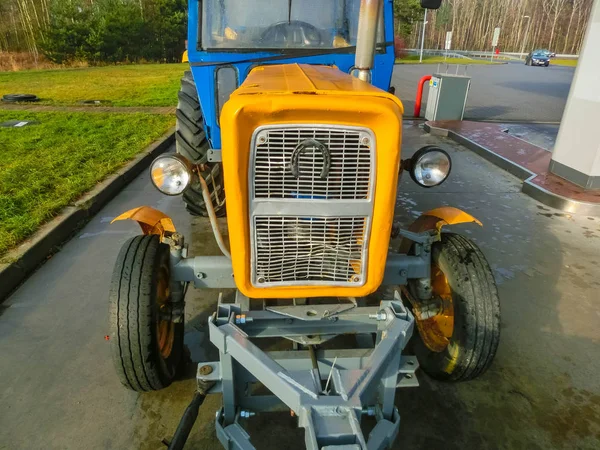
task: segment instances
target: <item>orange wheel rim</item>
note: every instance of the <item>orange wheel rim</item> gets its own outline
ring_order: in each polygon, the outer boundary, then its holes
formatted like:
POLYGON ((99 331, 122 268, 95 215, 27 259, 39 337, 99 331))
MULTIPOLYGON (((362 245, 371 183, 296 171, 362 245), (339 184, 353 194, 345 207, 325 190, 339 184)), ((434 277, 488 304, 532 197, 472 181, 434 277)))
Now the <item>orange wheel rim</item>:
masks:
POLYGON ((172 352, 175 334, 175 324, 170 320, 165 320, 161 318, 169 313, 170 308, 169 269, 164 265, 160 270, 157 286, 156 297, 158 309, 158 316, 157 331, 159 351, 164 359, 168 358, 172 352))
POLYGON ((431 267, 431 284, 433 296, 440 302, 440 308, 437 314, 429 318, 422 320, 417 324, 424 343, 431 350, 437 352, 443 351, 448 345, 454 330, 454 308, 452 296, 452 291, 447 278, 441 269, 437 264, 433 263, 431 267))

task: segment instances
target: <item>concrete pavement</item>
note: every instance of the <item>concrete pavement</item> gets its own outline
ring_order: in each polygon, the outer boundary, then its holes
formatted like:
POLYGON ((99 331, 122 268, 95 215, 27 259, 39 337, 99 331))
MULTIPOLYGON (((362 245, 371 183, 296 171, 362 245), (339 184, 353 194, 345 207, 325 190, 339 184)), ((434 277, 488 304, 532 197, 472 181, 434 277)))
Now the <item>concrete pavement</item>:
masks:
MULTIPOLYGON (((550 65, 548 68, 540 67, 530 67, 520 63, 508 63, 510 64, 460 66, 458 74, 466 74, 472 78, 472 82, 464 118, 480 120, 486 119, 514 121, 529 121, 560 122, 574 74, 575 68, 550 65)), ((396 94, 402 99, 405 106, 405 117, 412 117, 418 81, 422 76, 434 74, 438 71, 438 64, 397 64, 394 69, 392 85, 396 87, 396 94)), ((424 89, 422 116, 425 112, 428 88, 424 89)), ((452 74, 456 72, 456 65, 451 65, 447 71, 452 74)), ((445 65, 441 65, 439 70, 446 73, 445 65)))
MULTIPOLYGON (((397 404, 402 418, 400 435, 394 448, 460 449, 569 448, 592 449, 600 447, 600 361, 597 357, 600 343, 598 293, 600 285, 600 219, 564 214, 544 207, 519 192, 521 182, 452 141, 426 134, 410 124, 405 125, 404 158, 423 145, 438 144, 449 150, 454 162, 452 178, 438 189, 422 190, 405 175, 400 184, 396 214, 401 224, 408 225, 419 213, 444 204, 463 208, 484 222, 484 229, 471 224, 456 228, 477 241, 495 271, 500 290, 503 323, 499 352, 493 367, 480 379, 470 383, 450 384, 434 382, 419 374, 421 388, 399 391, 397 404)), ((107 341, 107 291, 114 261, 122 243, 138 232, 136 223, 123 222, 108 226, 111 219, 126 209, 145 204, 167 211, 185 236, 193 236, 191 254, 217 254, 216 246, 205 219, 190 219, 178 198, 165 197, 154 191, 145 172, 100 212, 75 238, 35 273, 0 309, 0 449, 162 449, 161 439, 172 434, 194 388, 192 363, 183 378, 164 391, 140 395, 123 389, 114 373, 107 341)), ((186 341, 193 361, 215 358, 215 351, 206 343, 205 324, 216 303, 217 292, 189 290, 186 314, 186 341)), ((248 420, 256 448, 303 448, 303 433, 289 416, 264 414, 248 420)), ((219 449, 214 430, 214 412, 220 404, 219 396, 208 397, 186 448, 219 449)))

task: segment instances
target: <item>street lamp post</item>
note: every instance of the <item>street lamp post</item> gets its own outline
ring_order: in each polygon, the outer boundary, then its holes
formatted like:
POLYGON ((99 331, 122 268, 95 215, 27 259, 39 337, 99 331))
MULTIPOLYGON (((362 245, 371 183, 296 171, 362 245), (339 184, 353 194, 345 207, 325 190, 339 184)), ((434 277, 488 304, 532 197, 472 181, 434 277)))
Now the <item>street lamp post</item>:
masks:
POLYGON ((421 64, 423 59, 423 55, 424 43, 425 35, 427 20, 427 8, 425 8, 424 19, 423 23, 422 36, 421 42, 420 57, 420 62, 421 64))
POLYGON ((522 46, 520 53, 523 54, 527 42, 530 26, 530 16, 528 15, 524 15, 523 18, 525 18, 529 21, 527 21, 527 26, 525 36, 523 41, 522 46))

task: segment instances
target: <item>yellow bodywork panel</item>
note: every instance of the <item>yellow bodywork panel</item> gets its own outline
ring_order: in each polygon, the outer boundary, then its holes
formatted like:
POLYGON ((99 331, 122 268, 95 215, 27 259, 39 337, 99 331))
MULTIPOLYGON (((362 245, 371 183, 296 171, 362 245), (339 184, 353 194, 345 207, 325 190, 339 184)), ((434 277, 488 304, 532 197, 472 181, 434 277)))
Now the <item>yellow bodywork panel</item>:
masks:
POLYGON ((425 216, 430 216, 438 219, 436 223, 436 227, 439 231, 444 225, 451 225, 463 223, 470 223, 472 222, 478 224, 479 226, 483 226, 479 220, 467 213, 459 209, 452 207, 440 207, 422 214, 425 216))
POLYGON ((162 238, 166 232, 173 233, 176 231, 175 227, 170 217, 160 211, 148 206, 142 206, 128 211, 120 215, 111 221, 112 224, 116 221, 131 219, 138 222, 144 234, 156 234, 161 236, 162 238))
POLYGON ((221 112, 222 157, 227 198, 227 211, 230 243, 234 276, 237 286, 243 294, 251 298, 285 298, 327 296, 363 296, 375 291, 382 283, 395 205, 399 169, 403 106, 396 97, 333 67, 289 64, 260 66, 252 70, 246 80, 231 96, 221 112), (356 287, 317 285, 297 286, 255 287, 251 281, 251 256, 249 198, 250 149, 253 133, 259 126, 297 124, 348 126, 367 128, 372 132, 376 140, 374 200, 370 236, 367 248, 368 259, 365 284, 356 287))
POLYGON ((182 55, 182 63, 186 63, 189 62, 188 54, 188 50, 185 50, 182 55))

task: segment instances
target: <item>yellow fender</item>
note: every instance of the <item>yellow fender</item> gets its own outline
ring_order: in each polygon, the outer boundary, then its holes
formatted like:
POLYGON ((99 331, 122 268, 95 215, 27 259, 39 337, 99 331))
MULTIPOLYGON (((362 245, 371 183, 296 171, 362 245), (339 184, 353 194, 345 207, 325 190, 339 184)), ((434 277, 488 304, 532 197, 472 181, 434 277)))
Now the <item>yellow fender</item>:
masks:
MULTIPOLYGON (((457 208, 451 207, 441 207, 429 211, 423 214, 409 226, 408 230, 417 233, 435 229, 440 233, 443 226, 452 225, 463 223, 475 223, 482 227, 483 225, 480 221, 471 215, 457 208)), ((400 249, 400 253, 407 253, 410 249, 412 242, 405 238, 401 240, 400 249)))
POLYGON ((186 63, 189 62, 188 54, 188 50, 185 50, 182 55, 182 63, 186 63))
POLYGON ((163 238, 166 233, 172 233, 177 232, 171 218, 160 211, 148 206, 142 206, 130 210, 120 215, 111 221, 111 224, 117 221, 129 219, 137 221, 145 235, 156 234, 163 238))
POLYGON ((480 221, 471 215, 459 209, 452 207, 440 207, 424 213, 416 222, 418 222, 421 217, 425 217, 428 222, 432 222, 430 218, 435 218, 435 227, 439 232, 443 226, 464 223, 475 223, 482 227, 483 225, 480 221))

